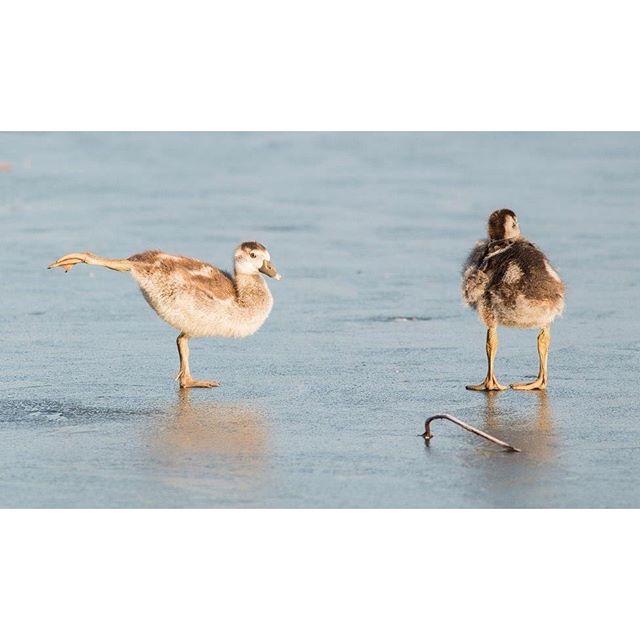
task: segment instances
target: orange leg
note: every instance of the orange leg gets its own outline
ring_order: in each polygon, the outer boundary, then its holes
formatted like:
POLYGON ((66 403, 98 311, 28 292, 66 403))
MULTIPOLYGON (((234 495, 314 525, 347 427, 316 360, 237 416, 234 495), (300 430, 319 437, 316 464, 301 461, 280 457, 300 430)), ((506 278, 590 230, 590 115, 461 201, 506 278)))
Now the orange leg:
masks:
POLYGON ((117 271, 131 271, 131 263, 125 259, 111 259, 100 257, 88 252, 81 253, 73 253, 65 255, 49 265, 48 269, 59 267, 63 268, 67 272, 77 264, 84 263, 90 265, 102 266, 117 271))
POLYGON ((548 373, 547 369, 548 361, 548 353, 551 340, 550 331, 550 327, 544 327, 538 336, 537 342, 539 358, 539 371, 537 379, 530 383, 524 383, 512 384, 511 388, 515 390, 546 390, 548 373))
POLYGON ((181 388, 190 388, 194 387, 207 388, 219 387, 219 383, 215 381, 203 380, 196 380, 191 377, 189 365, 189 348, 188 343, 189 337, 182 332, 177 339, 177 344, 180 361, 180 370, 176 378, 179 382, 181 388))
POLYGON ((499 391, 506 390, 507 387, 499 384, 495 376, 494 369, 494 359, 499 345, 496 326, 487 329, 486 348, 488 367, 487 374, 484 381, 478 385, 467 385, 466 389, 474 391, 499 391))

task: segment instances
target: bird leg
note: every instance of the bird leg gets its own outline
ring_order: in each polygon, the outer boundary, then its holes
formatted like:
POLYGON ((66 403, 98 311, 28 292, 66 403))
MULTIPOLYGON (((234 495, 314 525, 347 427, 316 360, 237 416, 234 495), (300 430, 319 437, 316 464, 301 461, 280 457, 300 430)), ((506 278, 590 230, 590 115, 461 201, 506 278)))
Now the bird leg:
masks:
POLYGON ((191 377, 189 365, 189 348, 188 343, 189 337, 182 332, 177 339, 177 344, 180 361, 180 370, 176 378, 179 382, 181 388, 189 388, 193 387, 208 388, 218 387, 219 383, 215 381, 200 380, 196 380, 191 377))
POLYGON ((111 259, 100 257, 88 252, 81 253, 73 253, 63 256, 48 266, 49 269, 59 267, 63 268, 67 273, 74 265, 82 263, 106 267, 113 270, 120 271, 131 271, 131 262, 125 259, 111 259))
POLYGON ((539 371, 537 379, 530 383, 525 383, 511 384, 511 388, 515 390, 544 390, 547 385, 547 368, 549 347, 551 342, 550 327, 544 327, 538 336, 537 342, 539 358, 539 371))
POLYGON ((494 359, 497 352, 498 344, 497 327, 491 327, 487 329, 486 348, 488 366, 488 370, 484 382, 478 385, 467 385, 466 389, 474 391, 500 391, 505 390, 508 388, 499 384, 495 376, 494 369, 494 359))

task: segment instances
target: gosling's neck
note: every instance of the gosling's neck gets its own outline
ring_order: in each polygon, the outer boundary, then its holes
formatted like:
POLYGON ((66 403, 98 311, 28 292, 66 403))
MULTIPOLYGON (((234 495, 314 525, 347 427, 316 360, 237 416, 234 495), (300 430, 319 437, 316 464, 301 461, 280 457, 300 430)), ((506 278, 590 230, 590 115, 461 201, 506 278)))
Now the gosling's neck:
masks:
POLYGON ((237 294, 237 301, 240 306, 247 307, 254 307, 259 308, 265 306, 270 306, 272 303, 272 298, 267 285, 262 276, 258 274, 248 274, 235 272, 234 278, 237 294))
POLYGON ((488 241, 493 242, 508 241, 506 240, 515 241, 523 238, 519 230, 517 231, 510 231, 498 233, 489 234, 488 241))

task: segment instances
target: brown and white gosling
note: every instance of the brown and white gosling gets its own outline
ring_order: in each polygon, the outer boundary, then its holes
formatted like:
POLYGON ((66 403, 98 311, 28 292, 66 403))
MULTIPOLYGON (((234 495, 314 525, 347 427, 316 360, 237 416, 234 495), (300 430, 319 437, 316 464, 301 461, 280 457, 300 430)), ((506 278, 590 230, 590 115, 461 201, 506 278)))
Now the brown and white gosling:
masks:
POLYGON ((521 235, 516 214, 508 209, 499 209, 490 214, 488 225, 488 239, 477 242, 464 266, 462 287, 464 301, 478 312, 480 318, 487 328, 486 347, 488 370, 485 380, 480 385, 467 385, 467 389, 477 391, 506 390, 497 381, 494 370, 494 360, 498 347, 497 326, 541 329, 538 339, 539 371, 537 379, 530 383, 511 384, 511 388, 518 390, 541 390, 546 388, 548 380, 547 365, 550 338, 550 324, 562 313, 564 306, 564 284, 543 253, 536 246, 521 235))
POLYGON ((73 253, 65 255, 51 264, 49 268, 61 267, 67 272, 75 265, 81 263, 106 267, 113 270, 131 272, 148 303, 164 321, 180 331, 177 341, 180 369, 176 378, 182 388, 195 387, 210 388, 220 386, 217 381, 193 379, 190 372, 188 340, 192 337, 215 336, 237 338, 248 336, 256 332, 270 315, 274 299, 260 273, 278 280, 282 278, 272 263, 269 252, 261 243, 245 242, 236 249, 234 256, 234 277, 210 264, 191 258, 171 255, 155 250, 133 255, 126 259, 108 259, 89 253, 73 253))

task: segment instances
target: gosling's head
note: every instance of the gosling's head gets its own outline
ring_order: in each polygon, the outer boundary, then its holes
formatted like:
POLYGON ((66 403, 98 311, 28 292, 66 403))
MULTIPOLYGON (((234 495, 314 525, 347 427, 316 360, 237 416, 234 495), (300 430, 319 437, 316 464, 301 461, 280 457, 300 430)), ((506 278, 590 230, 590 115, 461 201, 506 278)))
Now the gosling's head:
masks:
POLYGON ((277 280, 282 278, 271 261, 269 253, 265 246, 257 242, 245 242, 237 248, 234 255, 235 273, 245 275, 255 275, 261 273, 277 280))
POLYGON ((493 212, 490 216, 488 222, 488 233, 490 240, 501 240, 518 238, 520 235, 520 229, 518 223, 516 214, 512 210, 506 209, 501 209, 493 212))

